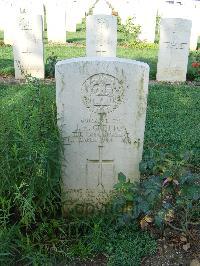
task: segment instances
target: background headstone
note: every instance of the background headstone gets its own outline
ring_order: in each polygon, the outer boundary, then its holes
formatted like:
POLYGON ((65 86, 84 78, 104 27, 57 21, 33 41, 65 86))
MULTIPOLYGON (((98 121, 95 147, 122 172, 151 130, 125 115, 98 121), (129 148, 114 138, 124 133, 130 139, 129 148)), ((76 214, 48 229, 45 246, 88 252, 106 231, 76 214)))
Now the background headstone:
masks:
POLYGON ((86 52, 87 56, 101 56, 114 57, 116 56, 117 40, 117 19, 115 16, 105 15, 96 15, 92 16, 88 16, 86 20, 86 52))
POLYGON ((4 2, 4 17, 3 21, 4 25, 4 44, 13 45, 13 38, 15 25, 16 15, 16 2, 12 1, 13 0, 9 0, 4 2))
POLYGON ((14 55, 15 77, 17 79, 23 79, 26 75, 30 75, 37 78, 44 78, 44 60, 43 37, 43 21, 41 15, 36 15, 30 16, 30 14, 23 14, 23 13, 17 16, 16 22, 14 39, 13 48, 14 55))
POLYGON ((139 25, 140 27, 140 33, 138 37, 140 41, 146 41, 152 43, 153 43, 155 38, 156 18, 158 6, 158 0, 148 1, 150 0, 119 0, 117 1, 113 0, 108 1, 110 2, 116 12, 118 12, 122 24, 126 24, 128 18, 132 18, 135 25, 139 25))
POLYGON ((131 60, 115 58, 94 58, 78 58, 61 61, 56 64, 56 97, 57 105, 58 123, 64 143, 64 156, 62 169, 63 193, 64 209, 76 207, 76 204, 83 203, 88 203, 100 205, 107 200, 112 189, 117 180, 119 172, 123 172, 132 181, 139 179, 139 164, 142 158, 148 87, 148 78, 149 68, 147 64, 131 60))
POLYGON ((135 4, 135 8, 132 9, 137 11, 135 13, 133 16, 135 16, 135 22, 136 24, 141 26, 140 32, 139 37, 138 35, 140 41, 145 41, 149 43, 153 43, 155 39, 156 20, 157 12, 158 5, 157 0, 150 1, 148 0, 137 0, 135 4))
POLYGON ((46 12, 47 30, 48 42, 59 43, 66 43, 66 9, 64 4, 63 1, 60 1, 57 0, 53 1, 48 1, 46 5, 46 12))
POLYGON ((4 1, 1 0, 0 3, 0 31, 3 31, 4 29, 4 17, 5 13, 4 15, 5 11, 5 5, 4 1))
POLYGON ((69 32, 76 32, 76 27, 79 20, 78 11, 79 1, 77 0, 69 0, 67 1, 66 10, 66 30, 69 32))
POLYGON ((161 19, 160 34, 160 38, 158 59, 157 70, 157 80, 160 81, 170 81, 168 82, 185 81, 186 79, 187 68, 188 62, 189 48, 190 40, 191 26, 192 24, 190 20, 188 20, 177 18, 178 19, 171 18, 161 19))
POLYGON ((187 19, 192 21, 191 35, 190 40, 190 49, 192 50, 196 50, 197 46, 198 38, 199 35, 200 37, 200 10, 194 6, 193 1, 188 0, 188 1, 183 2, 183 4, 182 5, 178 4, 173 4, 163 3, 160 8, 159 11, 159 15, 163 18, 178 18, 187 19))

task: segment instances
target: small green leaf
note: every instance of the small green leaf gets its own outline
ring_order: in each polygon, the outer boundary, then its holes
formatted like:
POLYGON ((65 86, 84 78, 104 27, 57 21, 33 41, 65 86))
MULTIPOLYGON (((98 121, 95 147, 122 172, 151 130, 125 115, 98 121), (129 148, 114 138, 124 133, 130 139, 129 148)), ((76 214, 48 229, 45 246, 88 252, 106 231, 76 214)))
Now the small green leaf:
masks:
POLYGON ((115 188, 113 189, 119 190, 117 189, 121 189, 122 186, 121 183, 118 183, 113 186, 115 188))
POLYGON ((118 175, 118 179, 120 183, 125 183, 126 181, 126 177, 121 171, 118 175))
POLYGON ((133 195, 129 193, 130 194, 126 194, 125 197, 127 201, 133 201, 133 195))
POLYGON ((154 218, 155 225, 159 227, 162 227, 163 225, 163 219, 158 215, 157 214, 154 218))

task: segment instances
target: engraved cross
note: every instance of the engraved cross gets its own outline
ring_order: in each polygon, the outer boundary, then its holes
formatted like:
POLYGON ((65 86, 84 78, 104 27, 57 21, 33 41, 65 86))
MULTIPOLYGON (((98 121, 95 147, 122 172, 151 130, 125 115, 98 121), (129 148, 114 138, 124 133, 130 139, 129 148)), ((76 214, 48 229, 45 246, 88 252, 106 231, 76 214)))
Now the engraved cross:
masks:
POLYGON ((109 165, 107 164, 113 165, 114 161, 112 160, 103 160, 103 147, 104 146, 100 145, 98 147, 98 157, 100 157, 96 160, 88 160, 89 163, 92 163, 97 165, 98 169, 98 182, 97 186, 101 185, 103 188, 103 172, 104 166, 109 165))

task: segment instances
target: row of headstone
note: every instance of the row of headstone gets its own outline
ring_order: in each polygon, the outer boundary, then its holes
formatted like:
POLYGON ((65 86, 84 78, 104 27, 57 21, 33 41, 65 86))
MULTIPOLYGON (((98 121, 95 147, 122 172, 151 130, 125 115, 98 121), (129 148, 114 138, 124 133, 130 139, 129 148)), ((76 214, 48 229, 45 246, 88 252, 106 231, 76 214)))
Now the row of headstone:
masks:
MULTIPOLYGON (((200 9, 191 4, 189 5, 172 5, 165 3, 159 6, 159 0, 154 1, 144 0, 118 0, 120 1, 112 0, 97 0, 99 1, 91 0, 84 1, 78 0, 54 0, 56 1, 47 0, 43 3, 31 0, 27 1, 24 0, 19 2, 11 0, 7 0, 4 4, 3 14, 6 14, 4 26, 4 40, 5 44, 12 44, 13 26, 16 10, 19 10, 20 6, 28 8, 31 14, 35 13, 43 16, 44 20, 44 4, 46 10, 47 32, 48 41, 58 43, 66 43, 66 31, 70 32, 75 32, 77 23, 80 23, 82 18, 88 13, 91 7, 93 7, 93 14, 110 15, 112 14, 113 10, 116 10, 121 18, 122 23, 126 23, 128 17, 134 17, 134 23, 141 26, 140 30, 139 39, 142 41, 153 43, 155 39, 156 18, 157 12, 163 18, 177 18, 192 19, 192 26, 190 44, 190 49, 195 50, 197 46, 198 36, 200 36, 200 15, 199 17, 200 9)), ((0 16, 0 28, 3 27, 1 21, 4 16, 0 16)))
MULTIPOLYGON (((25 10, 21 10, 15 22, 15 33, 13 37, 14 40, 13 45, 14 60, 15 72, 15 79, 22 79, 29 75, 38 78, 44 78, 44 58, 43 35, 43 30, 42 15, 31 15, 25 10)), ((116 17, 107 15, 104 16, 98 15, 94 16, 88 16, 87 21, 87 39, 86 52, 87 56, 93 56, 116 57, 117 37, 117 21, 116 17)), ((61 38, 61 33, 58 28, 58 38, 61 38)))
POLYGON ((90 5, 95 1, 93 0, 88 0, 87 6, 84 0, 84 8, 80 8, 78 0, 67 0, 69 1, 57 0, 53 1, 49 0, 44 2, 37 0, 22 0, 18 1, 10 0, 0 0, 0 30, 4 30, 4 43, 11 45, 13 44, 13 38, 15 23, 16 18, 20 13, 22 9, 31 14, 32 15, 41 15, 43 19, 43 29, 44 27, 44 5, 46 11, 47 33, 47 37, 49 42, 66 43, 66 31, 75 32, 77 23, 80 23, 85 14, 89 9, 90 5), (83 12, 79 12, 80 9, 83 12))
MULTIPOLYGON (((160 43, 157 68, 157 81, 185 81, 186 79, 189 50, 191 27, 191 21, 182 19, 170 19, 163 19, 161 23, 160 38, 160 43)), ((15 78, 23 78, 28 74, 38 78, 44 78, 44 64, 42 16, 31 16, 23 10, 16 22, 15 39, 13 48, 14 52, 15 72, 15 78)), ((117 37, 117 22, 116 17, 107 15, 97 15, 93 16, 88 16, 86 23, 86 56, 91 56, 116 57, 117 37)))

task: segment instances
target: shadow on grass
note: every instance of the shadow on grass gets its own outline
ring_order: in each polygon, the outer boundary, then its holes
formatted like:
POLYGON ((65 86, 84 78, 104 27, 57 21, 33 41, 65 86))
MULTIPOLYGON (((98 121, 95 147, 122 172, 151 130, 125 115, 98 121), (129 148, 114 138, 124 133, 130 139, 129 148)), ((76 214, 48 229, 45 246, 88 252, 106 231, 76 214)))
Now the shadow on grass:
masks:
POLYGON ((137 59, 136 60, 147 63, 149 65, 150 69, 150 71, 149 76, 150 80, 154 80, 156 79, 157 67, 157 57, 155 58, 151 58, 137 57, 137 59))
POLYGON ((68 44, 69 43, 78 42, 85 42, 86 39, 84 38, 69 38, 71 39, 67 39, 68 44))

